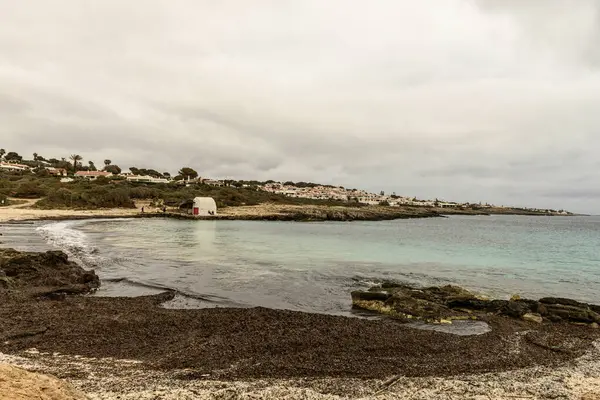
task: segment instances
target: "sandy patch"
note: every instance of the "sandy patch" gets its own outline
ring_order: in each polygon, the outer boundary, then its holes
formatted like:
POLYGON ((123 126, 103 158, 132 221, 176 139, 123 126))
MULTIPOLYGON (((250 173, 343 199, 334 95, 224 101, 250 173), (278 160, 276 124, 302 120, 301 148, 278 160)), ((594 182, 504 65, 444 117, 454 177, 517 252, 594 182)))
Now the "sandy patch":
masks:
POLYGON ((118 208, 111 209, 81 210, 55 209, 50 210, 31 208, 38 199, 28 200, 21 203, 4 207, 0 207, 0 222, 46 219, 75 217, 76 218, 83 218, 87 217, 91 218, 108 217, 127 217, 139 215, 141 206, 148 206, 147 202, 140 202, 137 208, 130 209, 118 208))
POLYGON ((69 384, 54 377, 30 372, 20 368, 5 364, 0 364, 0 400, 29 400, 33 399, 40 400, 81 400, 85 399, 84 395, 77 391, 69 384))

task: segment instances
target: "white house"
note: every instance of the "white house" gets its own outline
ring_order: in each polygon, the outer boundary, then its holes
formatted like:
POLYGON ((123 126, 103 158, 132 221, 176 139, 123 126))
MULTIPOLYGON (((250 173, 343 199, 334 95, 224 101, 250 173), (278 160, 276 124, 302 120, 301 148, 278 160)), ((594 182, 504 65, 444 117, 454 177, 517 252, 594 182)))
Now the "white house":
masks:
POLYGON ((213 186, 217 186, 220 187, 225 186, 225 182, 221 181, 222 180, 208 179, 202 179, 202 183, 213 186))
POLYGON ((169 183, 169 180, 165 178, 158 178, 150 176, 133 175, 129 175, 125 177, 127 180, 132 182, 149 183, 169 183))
POLYGON ((195 216, 202 216, 217 215, 217 208, 216 203, 214 199, 210 197, 195 197, 193 203, 192 214, 195 216))
POLYGON ((75 173, 75 177, 84 178, 85 178, 89 180, 94 180, 98 178, 99 177, 105 177, 107 178, 112 176, 113 174, 109 172, 101 171, 78 171, 75 173))
POLYGON ((30 167, 26 165, 9 163, 4 162, 0 162, 0 169, 10 171, 28 171, 32 169, 30 167))

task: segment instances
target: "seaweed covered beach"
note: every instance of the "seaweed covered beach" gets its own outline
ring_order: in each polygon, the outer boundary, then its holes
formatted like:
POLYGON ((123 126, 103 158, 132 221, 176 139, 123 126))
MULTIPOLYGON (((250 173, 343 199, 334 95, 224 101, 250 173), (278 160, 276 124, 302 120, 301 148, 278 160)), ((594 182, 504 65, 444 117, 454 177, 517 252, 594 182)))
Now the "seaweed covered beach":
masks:
POLYGON ((412 328, 398 319, 388 318, 375 320, 261 308, 168 309, 162 306, 177 295, 173 292, 130 298, 107 298, 84 295, 98 287, 99 281, 93 271, 85 271, 61 252, 26 253, 5 249, 0 251, 0 303, 0 351, 17 363, 33 363, 33 369, 56 373, 76 382, 85 390, 87 378, 92 388, 100 377, 140 374, 148 374, 159 380, 168 376, 177 388, 186 382, 207 387, 217 382, 240 389, 240 382, 249 382, 245 389, 267 381, 276 386, 285 381, 294 382, 292 388, 309 388, 316 395, 356 396, 373 395, 392 378, 395 387, 400 380, 431 379, 453 380, 460 376, 507 373, 534 368, 558 368, 569 365, 597 350, 593 343, 600 336, 598 328, 565 322, 538 323, 491 313, 485 318, 492 330, 482 335, 463 336, 412 328), (132 360, 136 362, 121 365, 121 372, 105 366, 107 362, 119 364, 116 360, 132 360), (79 366, 65 362, 65 358, 78 360, 79 366), (80 367, 85 359, 91 360, 86 368, 80 367))

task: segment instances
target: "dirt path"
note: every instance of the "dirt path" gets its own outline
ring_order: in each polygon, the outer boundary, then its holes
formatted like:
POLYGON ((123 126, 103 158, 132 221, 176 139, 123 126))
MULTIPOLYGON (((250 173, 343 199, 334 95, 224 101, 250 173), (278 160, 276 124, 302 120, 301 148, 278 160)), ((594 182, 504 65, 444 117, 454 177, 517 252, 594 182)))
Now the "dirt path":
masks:
POLYGON ((32 207, 39 199, 29 199, 25 200, 19 199, 10 199, 8 200, 19 201, 19 204, 9 205, 4 207, 0 207, 0 223, 4 222, 30 220, 47 219, 66 219, 70 217, 77 218, 122 217, 130 217, 139 215, 141 206, 148 207, 149 201, 141 201, 136 203, 136 208, 130 209, 123 208, 107 209, 85 210, 53 209, 49 210, 33 208, 32 207))
POLYGON ((12 202, 16 202, 16 204, 7 206, 6 208, 9 209, 20 209, 27 208, 31 207, 40 200, 41 200, 41 198, 31 199, 24 199, 8 198, 8 200, 12 202))

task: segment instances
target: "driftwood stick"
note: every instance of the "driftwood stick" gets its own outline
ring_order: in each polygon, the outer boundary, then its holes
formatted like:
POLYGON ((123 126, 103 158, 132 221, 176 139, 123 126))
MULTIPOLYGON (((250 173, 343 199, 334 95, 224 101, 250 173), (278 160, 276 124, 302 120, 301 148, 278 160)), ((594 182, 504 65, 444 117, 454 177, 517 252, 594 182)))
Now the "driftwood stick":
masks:
POLYGON ((44 327, 39 329, 28 331, 24 331, 17 333, 9 335, 2 339, 3 340, 12 340, 25 338, 42 334, 48 331, 48 327, 44 327))
POLYGON ((402 377, 402 375, 395 375, 387 380, 383 383, 381 388, 376 392, 375 391, 374 396, 376 396, 386 391, 393 386, 399 382, 402 377))

